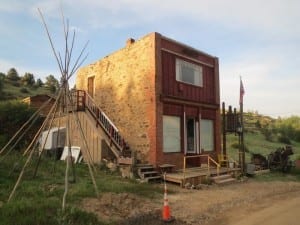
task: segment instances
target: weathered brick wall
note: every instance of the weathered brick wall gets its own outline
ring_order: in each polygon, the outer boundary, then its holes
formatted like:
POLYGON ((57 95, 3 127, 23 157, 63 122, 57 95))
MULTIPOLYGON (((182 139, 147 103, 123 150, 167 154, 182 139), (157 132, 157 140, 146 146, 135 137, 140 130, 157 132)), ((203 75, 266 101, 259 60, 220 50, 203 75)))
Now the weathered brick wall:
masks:
POLYGON ((128 143, 131 149, 137 152, 138 158, 145 162, 149 160, 148 154, 150 150, 154 151, 156 143, 155 136, 155 102, 157 97, 155 93, 155 33, 152 33, 133 43, 129 43, 122 49, 98 61, 79 70, 76 79, 76 85, 77 89, 87 90, 87 81, 88 77, 94 76, 95 95, 94 98, 97 104, 108 116, 118 128, 120 132, 128 143))

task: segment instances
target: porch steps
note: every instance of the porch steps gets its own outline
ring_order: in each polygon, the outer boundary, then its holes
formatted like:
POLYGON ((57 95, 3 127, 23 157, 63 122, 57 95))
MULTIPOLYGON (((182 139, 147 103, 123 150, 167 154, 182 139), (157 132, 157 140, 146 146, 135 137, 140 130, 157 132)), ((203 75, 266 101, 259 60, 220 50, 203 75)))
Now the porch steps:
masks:
POLYGON ((137 167, 137 173, 139 177, 143 180, 147 182, 156 182, 161 181, 161 175, 157 172, 153 166, 154 165, 146 164, 138 164, 137 167))
POLYGON ((214 181, 213 182, 219 185, 221 185, 233 183, 237 181, 237 180, 230 175, 228 174, 223 174, 225 175, 214 176, 210 178, 214 181))

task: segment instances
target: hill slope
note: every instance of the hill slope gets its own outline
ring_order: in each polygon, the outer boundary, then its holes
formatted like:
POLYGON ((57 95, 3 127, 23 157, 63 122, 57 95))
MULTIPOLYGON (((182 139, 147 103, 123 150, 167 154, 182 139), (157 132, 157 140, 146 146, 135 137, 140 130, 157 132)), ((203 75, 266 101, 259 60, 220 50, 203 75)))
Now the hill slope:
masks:
POLYGON ((3 83, 3 90, 1 94, 0 95, 0 100, 5 100, 22 99, 29 96, 32 96, 40 94, 51 94, 51 93, 48 88, 44 86, 40 87, 32 86, 33 87, 28 86, 24 86, 17 84, 13 84, 10 82, 6 80, 4 80, 3 83))

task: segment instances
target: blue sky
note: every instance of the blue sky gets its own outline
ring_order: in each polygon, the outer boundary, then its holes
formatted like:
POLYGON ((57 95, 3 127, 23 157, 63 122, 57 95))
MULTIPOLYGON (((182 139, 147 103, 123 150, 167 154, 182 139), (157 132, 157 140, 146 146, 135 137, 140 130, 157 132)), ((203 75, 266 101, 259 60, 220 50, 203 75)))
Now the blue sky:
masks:
POLYGON ((63 35, 62 31, 61 6, 66 17, 70 22, 70 27, 76 31, 76 47, 79 52, 87 41, 90 41, 87 49, 88 57, 84 64, 89 64, 123 47, 127 39, 131 37, 138 39, 151 32, 158 32, 166 36, 218 57, 220 62, 220 74, 221 100, 237 108, 239 99, 239 79, 242 75, 245 90, 244 103, 244 109, 254 111, 275 117, 286 117, 292 115, 300 115, 300 105, 297 98, 300 94, 300 30, 299 26, 300 14, 300 0, 185 0, 39 0, 0 0, 0 72, 6 72, 12 67, 16 68, 21 76, 26 72, 32 72, 35 76, 43 79, 51 73, 59 79, 60 75, 38 12, 37 8, 41 9, 48 25, 57 49, 62 52, 63 35))

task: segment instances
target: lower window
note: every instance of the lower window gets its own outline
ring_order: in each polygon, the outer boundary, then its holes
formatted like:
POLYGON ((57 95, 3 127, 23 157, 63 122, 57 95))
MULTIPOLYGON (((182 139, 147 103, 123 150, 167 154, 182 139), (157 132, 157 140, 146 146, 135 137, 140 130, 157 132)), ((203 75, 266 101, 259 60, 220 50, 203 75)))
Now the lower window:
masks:
POLYGON ((180 137, 180 117, 172 116, 163 116, 163 152, 169 153, 170 152, 180 152, 181 148, 180 142, 181 144, 180 137))
POLYGON ((214 149, 214 131, 213 120, 208 120, 202 119, 200 125, 200 135, 201 149, 203 149, 205 151, 213 151, 214 149))

